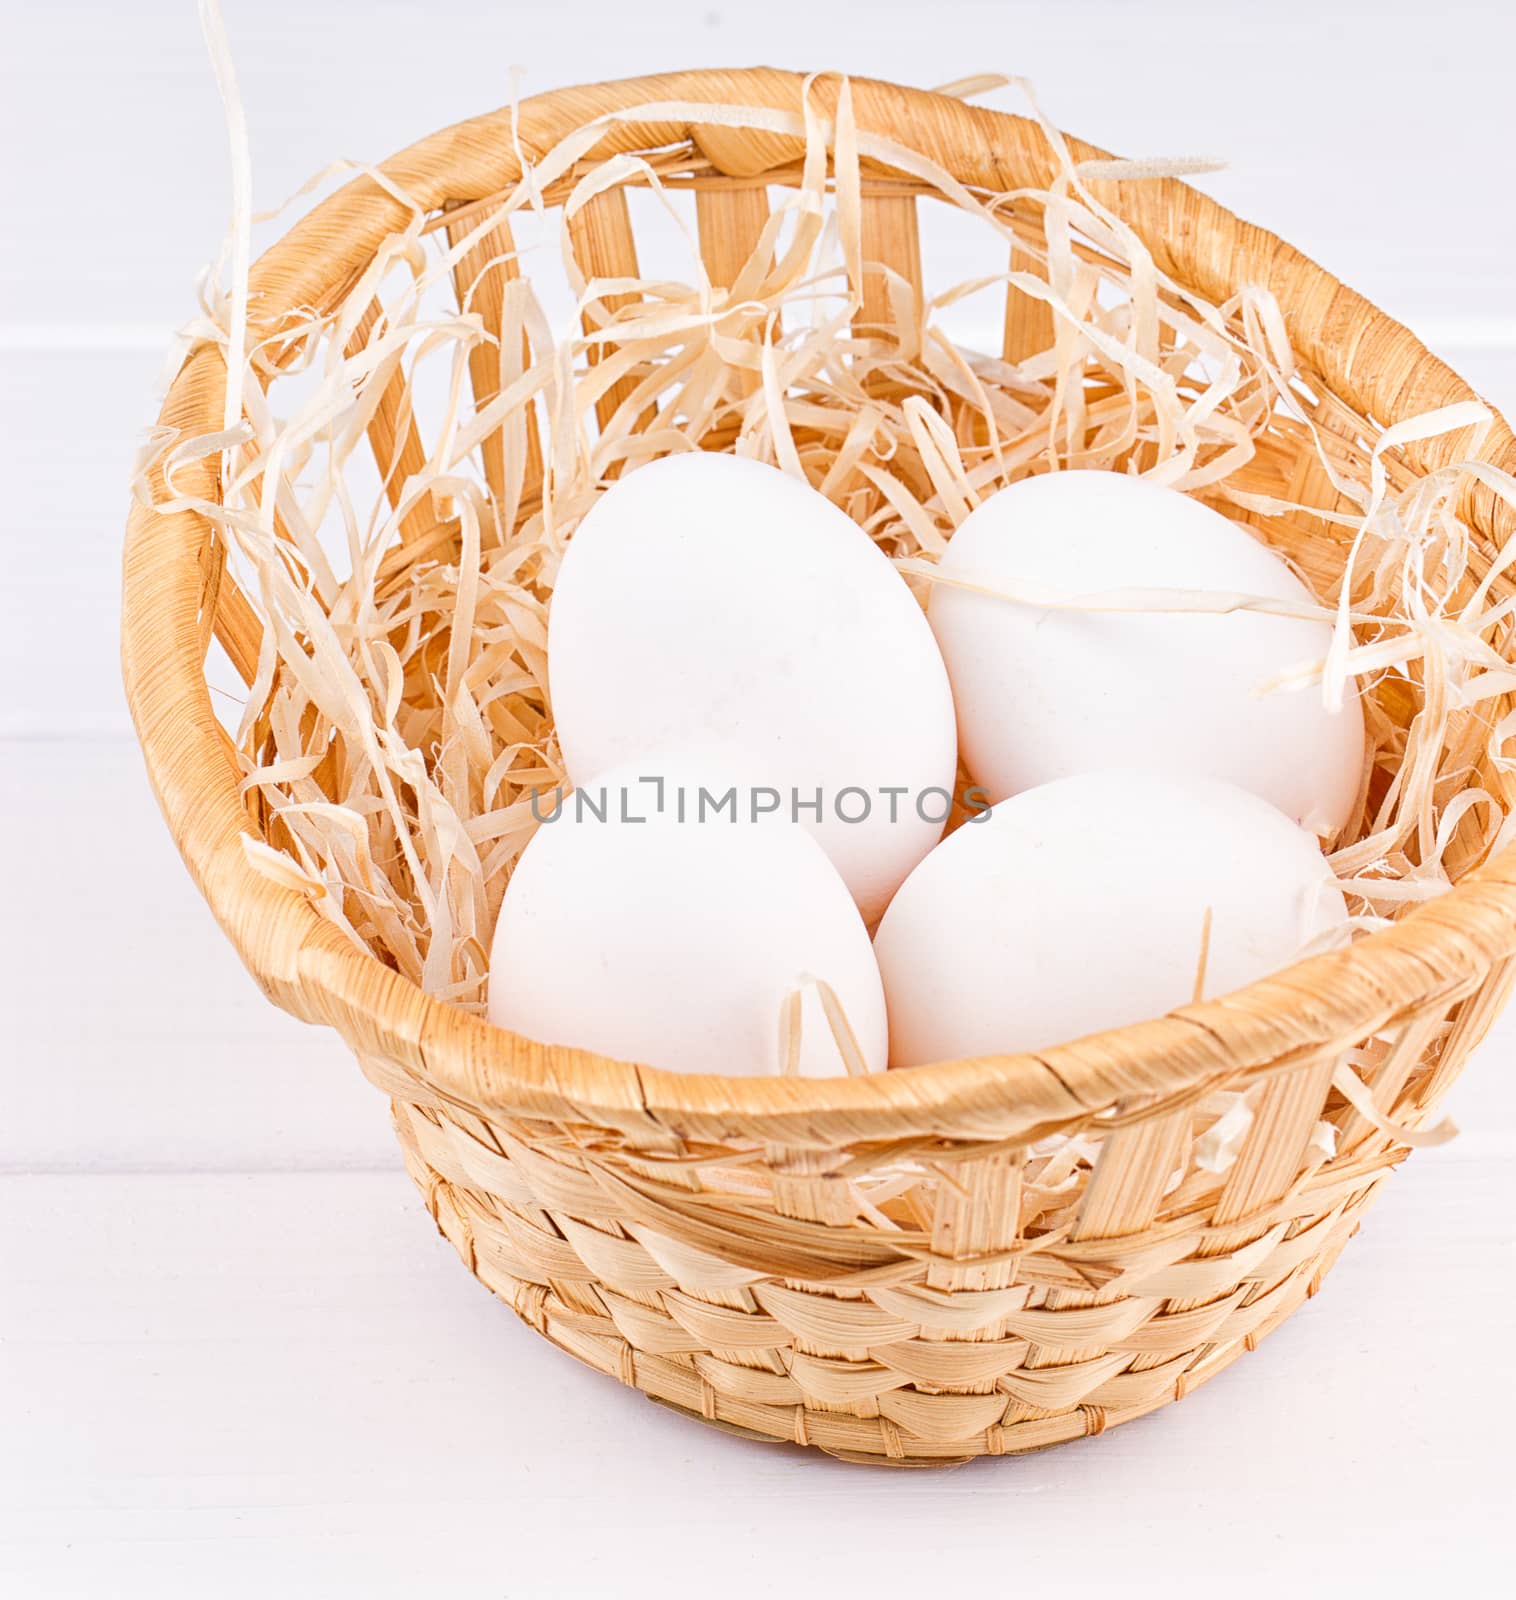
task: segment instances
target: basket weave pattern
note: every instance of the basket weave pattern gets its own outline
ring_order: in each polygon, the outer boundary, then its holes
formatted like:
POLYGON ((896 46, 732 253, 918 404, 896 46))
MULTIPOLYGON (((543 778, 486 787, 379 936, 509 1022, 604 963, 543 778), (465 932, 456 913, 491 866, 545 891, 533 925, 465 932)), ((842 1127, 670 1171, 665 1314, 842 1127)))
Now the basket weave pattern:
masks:
MULTIPOLYGON (((300 1018, 337 1026, 391 1102, 406 1164, 439 1226, 475 1274, 534 1328, 595 1368, 713 1423, 869 1460, 926 1463, 1035 1449, 1099 1431, 1180 1397, 1253 1345, 1312 1293, 1495 1015, 1516 973, 1516 858, 1508 851, 1384 932, 1231 996, 1043 1053, 836 1082, 678 1077, 516 1039, 435 1000, 340 937, 304 899, 251 870, 240 842, 260 821, 239 797, 237 761, 211 711, 203 664, 212 633, 249 669, 243 599, 224 582, 206 521, 137 507, 128 530, 123 654, 129 697, 157 793, 191 871, 266 994, 300 1018), (1197 1105, 1222 1089, 1248 1094, 1253 1118, 1234 1161, 1216 1173, 1194 1159, 1197 1105), (1374 1114, 1347 1105, 1331 1083, 1344 1050, 1369 1046, 1374 1114), (869 1184, 898 1180, 888 1213, 868 1204, 869 1184)), ((1215 303, 1248 281, 1272 288, 1303 366, 1319 389, 1316 418, 1393 420, 1471 396, 1467 387, 1401 328, 1286 245, 1172 179, 1102 186, 1172 278, 1215 303)), ((496 194, 520 176, 518 150, 541 152, 594 114, 672 101, 798 107, 799 76, 758 70, 683 74, 559 92, 480 119, 437 133, 386 164, 395 182, 439 212, 496 194)), ((641 152, 695 187, 702 253, 713 283, 730 282, 766 217, 763 184, 794 181, 795 139, 650 115, 611 126, 600 154, 641 152)), ((995 193, 1049 182, 1053 158, 1035 125, 946 97, 855 80, 857 123, 913 145, 967 184, 995 193)), ((391 193, 362 179, 320 206, 254 266, 251 304, 266 333, 294 308, 332 306, 405 212, 391 193)), ((866 254, 920 284, 915 194, 899 175, 876 180, 863 199, 866 254)), ((588 275, 634 275, 635 247, 623 193, 609 188, 575 220, 574 246, 588 275)), ((206 434, 221 426, 223 354, 207 345, 188 358, 163 409, 167 427, 206 434)), ((1510 510, 1472 479, 1460 507, 1486 558, 1512 534, 1510 510)), ((1012 360, 1047 338, 1044 309, 1011 297, 1004 353, 1012 360)), ((1390 462, 1402 482, 1453 458, 1466 441, 1450 436, 1408 446, 1390 462)), ((1316 466, 1270 440, 1259 482, 1294 491, 1316 466)), ((1301 566, 1341 564, 1339 540, 1296 533, 1301 566)), ((1511 467, 1513 439, 1502 423, 1482 443, 1486 459, 1511 467)), ((216 495, 216 465, 206 458, 195 488, 216 495)), ((527 475, 541 481, 541 445, 533 437, 527 475)), ((1346 462, 1357 448, 1351 424, 1337 440, 1346 462)), ((836 81, 818 80, 811 92, 834 104, 836 81)))

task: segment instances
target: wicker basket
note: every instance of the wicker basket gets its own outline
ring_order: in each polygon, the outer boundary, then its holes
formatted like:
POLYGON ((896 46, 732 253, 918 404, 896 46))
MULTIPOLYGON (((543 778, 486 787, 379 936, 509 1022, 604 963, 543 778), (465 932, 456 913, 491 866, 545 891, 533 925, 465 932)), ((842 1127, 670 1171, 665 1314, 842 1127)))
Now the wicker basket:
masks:
MULTIPOLYGON (((1177 1399, 1253 1346, 1314 1290, 1507 995, 1516 956, 1516 850, 1508 849, 1387 930, 1229 997, 1031 1057, 988 1058, 837 1082, 676 1076, 518 1040, 428 995, 342 938, 305 899, 252 870, 241 837, 259 829, 207 691, 203 664, 213 630, 237 660, 240 597, 223 584, 206 520, 136 508, 127 533, 123 656, 128 695, 156 793, 189 869, 267 995, 297 1017, 337 1027, 392 1104, 406 1163, 431 1212, 472 1271, 535 1329, 597 1369, 708 1422, 857 1459, 923 1464, 1028 1450, 1095 1433, 1177 1399), (1219 1088, 1258 1090, 1252 1127, 1224 1178, 1171 1181, 1198 1097, 1219 1088), (1027 1150, 1052 1135, 1098 1132, 1094 1164, 1073 1169, 1064 1226, 1047 1230, 1026 1191, 1027 1150), (859 1218, 853 1180, 876 1164, 915 1162, 915 1226, 859 1218), (1330 1085, 1341 1052, 1376 1035, 1382 1044, 1370 1083, 1378 1116, 1346 1106, 1330 1085), (725 1162, 748 1177, 737 1189, 702 1180, 725 1162), (1312 1138, 1323 1116, 1337 1128, 1334 1155, 1312 1138)), ((1217 304, 1242 282, 1270 287, 1319 408, 1384 424, 1471 394, 1404 329, 1292 249, 1175 180, 1101 186, 1172 278, 1217 304)), ((431 136, 387 163, 390 176, 436 211, 496 193, 519 176, 518 150, 542 151, 593 114, 660 101, 797 107, 803 80, 785 71, 683 73, 568 90, 470 121, 431 136)), ((632 119, 615 124, 603 151, 659 152, 665 171, 693 158, 702 248, 714 281, 740 259, 764 218, 762 183, 794 182, 796 140, 722 125, 632 119)), ((997 192, 1049 182, 1053 155, 1034 124, 937 94, 854 80, 857 125, 914 145, 966 184, 997 192)), ((381 186, 362 178, 324 203, 254 265, 251 302, 268 328, 292 308, 331 305, 405 213, 381 186)), ((863 237, 871 256, 920 281, 914 193, 899 176, 866 193, 863 237)), ((223 355, 205 344, 181 368, 162 413, 166 427, 205 434, 222 425, 223 355)), ((634 246, 623 197, 612 189, 580 219, 577 245, 601 276, 626 271, 634 246)), ((1514 532, 1511 511, 1471 474, 1460 507, 1486 558, 1514 532)), ((1408 444, 1390 463, 1403 480, 1453 458, 1463 439, 1408 444)), ((1038 335, 1030 302, 1006 316, 1007 356, 1038 335)), ((1482 454, 1511 469, 1516 447, 1498 420, 1482 454)), ((216 467, 206 457, 197 492, 217 494, 216 467)), ((1342 561, 1340 542, 1321 532, 1319 559, 1342 561)), ((834 105, 837 80, 819 79, 811 93, 834 105)))

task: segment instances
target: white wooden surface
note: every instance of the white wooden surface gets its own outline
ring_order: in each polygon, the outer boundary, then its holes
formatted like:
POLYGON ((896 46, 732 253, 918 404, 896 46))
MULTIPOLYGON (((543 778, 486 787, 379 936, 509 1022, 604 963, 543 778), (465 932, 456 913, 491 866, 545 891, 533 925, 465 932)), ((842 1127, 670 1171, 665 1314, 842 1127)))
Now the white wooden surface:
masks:
MULTIPOLYGON (((10 847, 0 951, 0 1595, 31 1596, 830 1595, 869 1581, 902 1591, 1159 1592, 1321 1593, 1350 1580, 1389 1595, 1480 1580, 1503 1549, 1510 1509, 1516 1180, 1516 1019, 1500 1025, 1454 1095, 1463 1138, 1408 1163, 1318 1299, 1258 1351, 1176 1409, 1054 1455, 897 1477, 746 1444, 678 1420, 550 1350, 470 1282, 400 1175, 383 1107, 332 1037, 289 1021, 257 996, 186 879, 148 796, 115 675, 117 572, 127 461, 151 410, 160 354, 223 227, 228 186, 219 109, 187 0, 7 7, 0 77, 0 614, 0 834, 10 847)), ((260 205, 274 204, 334 155, 374 159, 431 128, 523 92, 568 81, 719 62, 828 66, 931 84, 985 69, 1027 74, 1062 123, 1130 154, 1216 153, 1234 166, 1205 182, 1225 202, 1290 238, 1412 325, 1506 410, 1516 409, 1516 210, 1509 205, 1511 23, 1496 5, 1130 4, 661 3, 640 6, 227 0, 248 107, 260 205)))

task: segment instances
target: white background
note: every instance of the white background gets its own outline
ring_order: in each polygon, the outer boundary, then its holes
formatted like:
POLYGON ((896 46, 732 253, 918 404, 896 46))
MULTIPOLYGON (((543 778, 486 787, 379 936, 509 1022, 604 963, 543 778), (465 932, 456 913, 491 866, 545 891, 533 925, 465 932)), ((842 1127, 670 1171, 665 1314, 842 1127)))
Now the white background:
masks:
MULTIPOLYGON (((130 452, 152 414, 159 359, 226 222, 228 186, 222 118, 189 0, 40 5, 2 0, 0 70, 0 836, 7 848, 0 975, 0 1594, 31 1597, 830 1595, 872 1583, 880 1593, 1325 1593, 1343 1586, 1394 1594, 1478 1579, 1503 1547, 1511 1506, 1516 1120, 1516 1020, 1500 1027, 1450 1105, 1464 1136, 1403 1169, 1321 1295, 1261 1348, 1176 1409, 1051 1455, 896 1475, 742 1442, 677 1419, 542 1344, 470 1280, 401 1175, 383 1107, 333 1036, 297 1026, 258 997, 188 882, 147 791, 116 676, 118 561, 130 452)), ((1233 163, 1205 187, 1300 246, 1421 333, 1497 404, 1516 411, 1511 16, 1493 5, 990 3, 492 3, 227 0, 250 123, 258 205, 274 205, 335 155, 374 160, 425 132, 523 92, 680 65, 835 67, 927 85, 990 69, 1028 76, 1061 124, 1130 155, 1221 154, 1233 163)))

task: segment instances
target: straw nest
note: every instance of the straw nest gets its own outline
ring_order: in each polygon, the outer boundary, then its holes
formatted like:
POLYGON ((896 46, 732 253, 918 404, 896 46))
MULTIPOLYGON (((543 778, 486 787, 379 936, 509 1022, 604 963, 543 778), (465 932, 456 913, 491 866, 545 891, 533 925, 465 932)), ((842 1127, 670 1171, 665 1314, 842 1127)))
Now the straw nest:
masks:
MULTIPOLYGON (((757 70, 679 74, 561 91, 447 129, 346 183, 249 267, 246 154, 231 118, 239 179, 235 226, 142 461, 128 533, 123 654, 129 697, 156 790, 189 868, 265 992, 296 1016, 337 1026, 392 1103, 406 1162, 439 1225, 475 1273, 534 1327, 592 1366, 715 1423, 871 1460, 922 1463, 1031 1449, 1102 1430, 1180 1396, 1231 1361, 1314 1291, 1388 1172, 1412 1145, 1447 1135, 1433 1110, 1507 994, 1516 955, 1516 854, 1502 848, 1511 796, 1513 440, 1507 427, 1413 337, 1278 239, 1235 218, 1161 168, 1118 162, 1042 123, 969 106, 964 94, 757 70), (546 692, 544 623, 559 555, 601 485, 645 459, 690 448, 740 451, 804 477, 848 511, 921 587, 955 525, 990 491, 1024 473, 1083 465, 1149 473, 1245 521, 1296 565, 1337 625, 1331 655, 1292 672, 1294 693, 1363 689, 1372 748, 1357 819, 1331 856, 1356 913, 1355 942, 1242 991, 1058 1049, 837 1081, 676 1076, 515 1039, 481 1020, 489 933, 509 870, 533 827, 529 792, 562 777, 546 692), (920 244, 948 224, 980 265, 971 282, 931 283, 920 244), (649 239, 672 259, 639 266, 649 239), (553 327, 553 292, 576 320, 553 327)), ((1240 596, 1102 597, 1101 604, 1247 605, 1240 596)))

